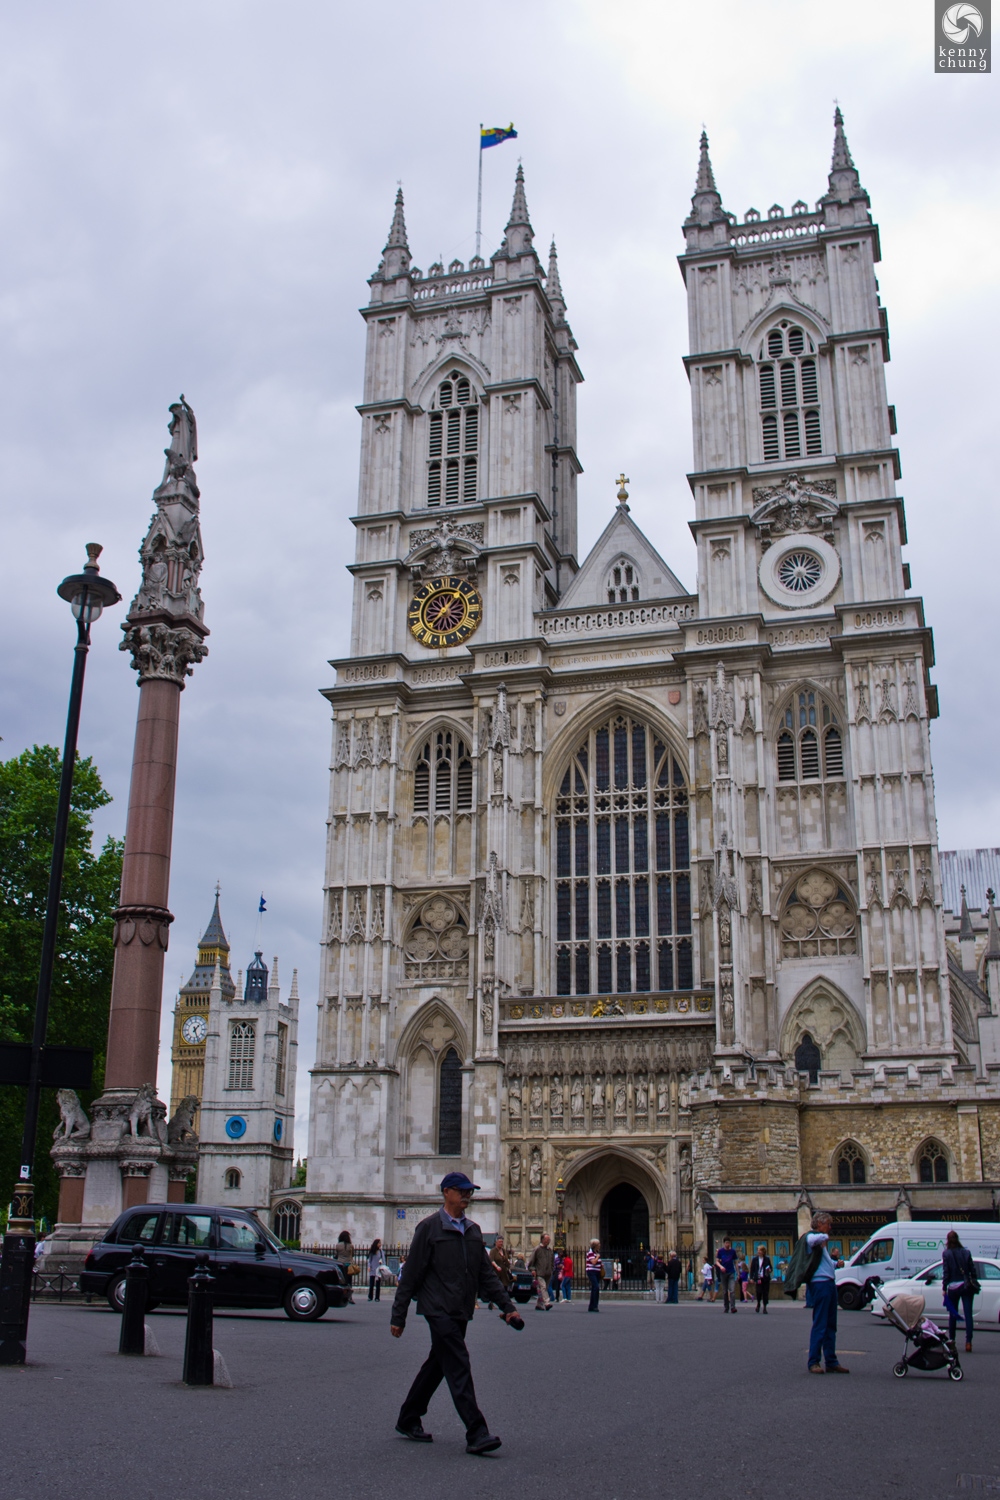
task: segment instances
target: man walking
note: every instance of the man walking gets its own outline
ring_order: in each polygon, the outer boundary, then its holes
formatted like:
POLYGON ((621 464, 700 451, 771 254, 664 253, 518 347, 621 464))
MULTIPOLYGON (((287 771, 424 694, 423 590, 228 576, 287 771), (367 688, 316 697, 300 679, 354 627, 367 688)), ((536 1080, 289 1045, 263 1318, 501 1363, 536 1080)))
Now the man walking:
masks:
POLYGON ((425 1317, 431 1332, 431 1351, 417 1375, 400 1409, 395 1429, 402 1436, 417 1442, 433 1441, 421 1424, 430 1400, 444 1377, 466 1432, 468 1454, 482 1455, 498 1449, 502 1440, 490 1434, 485 1419, 477 1405, 465 1337, 467 1323, 473 1314, 477 1295, 501 1306, 506 1321, 519 1328, 524 1325, 487 1255, 480 1226, 467 1218, 465 1212, 476 1186, 462 1172, 447 1173, 442 1182, 443 1206, 418 1224, 398 1285, 391 1315, 391 1335, 397 1339, 403 1335, 409 1302, 416 1297, 418 1315, 425 1317))
POLYGON ((676 1251, 672 1251, 666 1265, 667 1291, 667 1302, 677 1304, 679 1283, 683 1269, 683 1264, 676 1251))
POLYGON ((809 1373, 824 1373, 820 1361, 821 1351, 825 1361, 826 1373, 849 1373, 848 1369, 839 1363, 836 1351, 836 1339, 838 1299, 835 1273, 837 1266, 843 1266, 843 1261, 834 1262, 828 1250, 829 1237, 832 1230, 832 1218, 829 1213, 821 1211, 813 1215, 812 1230, 807 1236, 807 1244, 810 1252, 820 1251, 819 1261, 809 1282, 812 1299, 813 1320, 808 1360, 809 1373))
POLYGON ((737 1281, 736 1270, 737 1256, 732 1247, 731 1239, 727 1236, 724 1240, 722 1248, 717 1253, 715 1265, 719 1278, 719 1284, 723 1294, 724 1312, 736 1314, 737 1281))
POLYGON ((554 1253, 550 1246, 550 1236, 543 1234, 539 1243, 532 1252, 527 1263, 527 1269, 532 1272, 535 1278, 537 1294, 536 1310, 550 1310, 552 1305, 547 1288, 554 1271, 554 1253))
POLYGON ((766 1246, 762 1244, 757 1247, 757 1253, 751 1261, 750 1270, 750 1279, 755 1288, 756 1298, 756 1312, 760 1313, 762 1308, 766 1316, 768 1311, 769 1288, 773 1273, 772 1262, 766 1251, 766 1246))

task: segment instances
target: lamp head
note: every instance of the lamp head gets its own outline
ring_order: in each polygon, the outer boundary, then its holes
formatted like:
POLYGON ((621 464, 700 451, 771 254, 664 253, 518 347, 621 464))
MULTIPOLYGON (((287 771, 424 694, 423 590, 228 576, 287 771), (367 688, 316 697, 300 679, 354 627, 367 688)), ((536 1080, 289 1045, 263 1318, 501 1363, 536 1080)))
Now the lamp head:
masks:
POLYGON ((101 577, 97 560, 103 549, 99 543, 87 543, 86 548, 88 559, 81 574, 69 576, 62 581, 57 590, 58 595, 70 603, 74 617, 89 627, 101 614, 105 606, 119 602, 121 596, 111 581, 101 577))

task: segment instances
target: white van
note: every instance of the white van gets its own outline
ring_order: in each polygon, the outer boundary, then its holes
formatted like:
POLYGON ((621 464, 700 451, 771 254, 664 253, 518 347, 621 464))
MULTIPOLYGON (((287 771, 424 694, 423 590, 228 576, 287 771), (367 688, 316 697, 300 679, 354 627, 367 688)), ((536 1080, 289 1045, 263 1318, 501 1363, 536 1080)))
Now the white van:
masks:
POLYGON ((976 1257, 1000 1261, 1000 1223, 940 1221, 893 1221, 884 1225, 836 1273, 839 1305, 846 1309, 857 1309, 865 1303, 864 1289, 870 1278, 877 1276, 886 1281, 913 1276, 942 1258, 947 1234, 954 1229, 962 1243, 976 1257))

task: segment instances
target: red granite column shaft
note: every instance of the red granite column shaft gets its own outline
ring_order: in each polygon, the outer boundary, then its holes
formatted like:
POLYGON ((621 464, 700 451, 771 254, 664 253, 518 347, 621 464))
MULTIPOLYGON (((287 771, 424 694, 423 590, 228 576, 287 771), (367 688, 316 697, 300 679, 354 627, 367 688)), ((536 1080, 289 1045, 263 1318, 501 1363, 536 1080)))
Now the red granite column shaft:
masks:
POLYGON ((105 1081, 105 1088, 137 1088, 156 1081, 164 961, 169 920, 168 899, 181 685, 154 678, 141 684, 130 791, 111 1001, 105 1081))

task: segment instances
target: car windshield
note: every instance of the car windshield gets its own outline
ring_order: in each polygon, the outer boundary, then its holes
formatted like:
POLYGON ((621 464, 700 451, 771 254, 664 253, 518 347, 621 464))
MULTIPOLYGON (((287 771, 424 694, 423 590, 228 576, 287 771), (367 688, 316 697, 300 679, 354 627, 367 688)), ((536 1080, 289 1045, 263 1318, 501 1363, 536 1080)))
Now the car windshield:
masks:
POLYGON ((880 1239, 871 1243, 859 1252, 853 1264, 859 1265, 874 1264, 886 1261, 892 1257, 893 1249, 893 1241, 889 1239, 880 1239))

